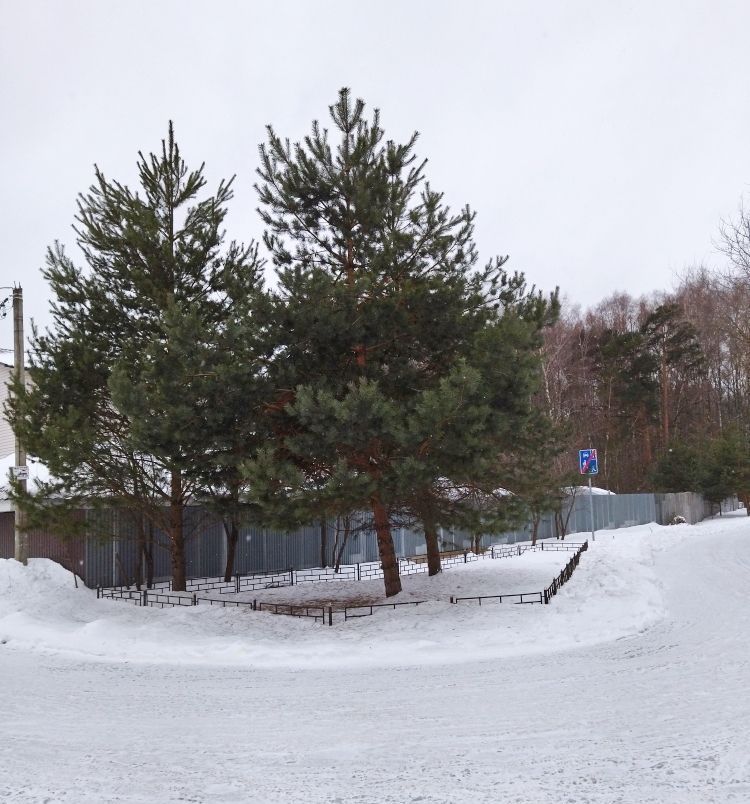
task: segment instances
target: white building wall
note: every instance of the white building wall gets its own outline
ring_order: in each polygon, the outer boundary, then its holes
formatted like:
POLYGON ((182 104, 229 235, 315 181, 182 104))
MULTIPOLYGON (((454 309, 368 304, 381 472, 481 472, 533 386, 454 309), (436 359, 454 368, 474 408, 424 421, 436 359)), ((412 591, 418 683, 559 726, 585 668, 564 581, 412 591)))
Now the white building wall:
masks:
POLYGON ((11 378, 13 371, 13 367, 0 362, 0 459, 14 453, 15 449, 15 442, 13 432, 4 414, 4 408, 5 402, 8 396, 8 389, 7 385, 11 378))

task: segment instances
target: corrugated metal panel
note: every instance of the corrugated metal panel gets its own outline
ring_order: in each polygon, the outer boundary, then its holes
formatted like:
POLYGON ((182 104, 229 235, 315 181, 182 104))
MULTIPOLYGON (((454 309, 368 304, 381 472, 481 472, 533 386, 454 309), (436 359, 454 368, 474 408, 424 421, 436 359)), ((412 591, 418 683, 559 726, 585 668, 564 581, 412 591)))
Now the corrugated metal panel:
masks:
MULTIPOLYGON (((97 510, 85 512, 88 537, 62 540, 47 532, 30 532, 29 546, 31 557, 48 557, 77 572, 89 586, 131 584, 135 581, 139 560, 138 519, 127 511, 97 510)), ((320 566, 321 532, 318 524, 289 532, 264 528, 248 522, 240 529, 234 571, 238 573, 310 568, 320 566)), ((596 529, 642 524, 685 511, 697 521, 710 513, 710 508, 699 495, 597 495, 592 498, 596 529)), ((194 508, 185 512, 187 572, 189 577, 217 577, 223 574, 226 557, 226 543, 224 529, 219 519, 202 509, 194 508)), ((378 562, 377 540, 368 515, 362 514, 353 519, 352 530, 342 555, 342 564, 378 562)), ((395 527, 393 532, 396 551, 400 557, 424 554, 426 547, 423 533, 416 529, 395 527)), ((166 535, 156 529, 154 533, 154 579, 158 580, 171 578, 171 559, 166 535)), ((585 533, 590 529, 589 496, 585 494, 573 499, 568 534, 585 533)), ((0 513, 0 557, 11 558, 14 551, 13 512, 0 513)), ((471 534, 460 530, 445 528, 440 531, 441 550, 470 548, 472 544, 471 534)), ((500 534, 484 534, 480 542, 485 547, 492 543, 513 543, 531 538, 528 526, 500 534)), ((554 519, 550 514, 540 520, 538 538, 545 539, 555 537, 554 519)), ((336 522, 329 522, 327 530, 327 563, 332 566, 336 539, 336 522)), ((724 503, 724 510, 734 510, 739 503, 734 499, 724 503)))
POLYGON ((14 555, 14 545, 15 541, 14 528, 14 514, 11 510, 10 512, 0 512, 0 558, 12 558, 14 555))
MULTIPOLYGON (((28 535, 29 557, 50 558, 78 575, 88 584, 85 544, 85 539, 81 537, 61 539, 47 530, 34 529, 29 531, 28 535)), ((13 558, 15 553, 14 512, 1 512, 0 517, 0 558, 13 558)), ((83 513, 79 516, 83 520, 83 513)))

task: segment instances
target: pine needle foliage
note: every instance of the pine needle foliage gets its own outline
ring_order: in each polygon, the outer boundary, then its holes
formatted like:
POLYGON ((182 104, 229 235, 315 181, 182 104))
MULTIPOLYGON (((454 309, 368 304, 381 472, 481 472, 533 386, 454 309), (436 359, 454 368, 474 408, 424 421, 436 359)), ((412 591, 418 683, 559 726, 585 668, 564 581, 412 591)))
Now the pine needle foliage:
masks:
POLYGON ((52 325, 46 332, 33 331, 30 354, 30 388, 14 387, 10 411, 13 426, 30 452, 46 463, 56 480, 35 497, 21 499, 35 522, 59 515, 61 498, 70 506, 125 506, 167 534, 176 589, 185 587, 183 508, 202 491, 207 444, 217 431, 216 404, 218 395, 211 374, 226 369, 228 355, 221 353, 232 327, 237 327, 239 304, 243 318, 261 292, 262 265, 255 245, 225 244, 223 227, 233 181, 221 181, 213 194, 207 194, 203 165, 192 171, 183 160, 170 122, 168 135, 157 154, 139 154, 137 191, 107 176, 96 166, 94 185, 79 197, 75 228, 85 267, 78 267, 58 243, 49 249, 44 274, 52 291, 52 325))
POLYGON ((285 510, 300 518, 371 509, 389 596, 401 590, 391 531, 393 513, 412 507, 415 499, 444 477, 475 475, 487 448, 497 449, 499 431, 512 429, 500 411, 527 410, 536 356, 539 329, 554 312, 555 303, 526 288, 524 277, 504 271, 505 257, 495 258, 480 269, 473 237, 475 216, 468 206, 455 214, 426 180, 425 163, 416 157, 417 133, 402 144, 386 139, 377 110, 367 117, 364 103, 344 88, 330 109, 331 131, 314 121, 310 134, 293 145, 268 126, 268 139, 260 148, 259 212, 266 228, 264 238, 279 280, 272 316, 277 339, 272 381, 277 393, 268 410, 275 439, 258 459, 246 466, 260 506, 279 515, 285 510), (495 358, 510 357, 506 365, 494 363, 487 349, 496 349, 495 358), (521 365, 531 374, 518 376, 521 365))

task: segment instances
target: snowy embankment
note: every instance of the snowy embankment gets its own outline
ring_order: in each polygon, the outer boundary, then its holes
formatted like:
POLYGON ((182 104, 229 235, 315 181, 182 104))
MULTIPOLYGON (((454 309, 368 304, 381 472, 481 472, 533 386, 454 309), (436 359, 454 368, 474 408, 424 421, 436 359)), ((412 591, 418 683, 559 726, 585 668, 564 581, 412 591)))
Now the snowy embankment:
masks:
MULTIPOLYGON (((450 596, 490 595, 541 591, 569 560, 571 552, 542 552, 460 565, 432 578, 422 575, 403 577, 404 590, 394 601, 427 600, 421 606, 379 611, 374 616, 349 621, 330 628, 314 622, 265 613, 204 605, 174 609, 141 608, 120 601, 97 600, 94 591, 74 587, 72 575, 50 560, 34 559, 26 569, 12 560, 0 561, 0 650, 34 649, 96 660, 299 668, 396 666, 455 663, 550 652, 612 640, 640 632, 665 614, 660 583, 653 570, 654 553, 692 536, 689 525, 668 528, 653 525, 599 533, 573 577, 549 606, 535 605, 448 603, 450 596)), ((289 603, 382 599, 382 581, 309 584, 255 594, 260 599, 289 603)))
MULTIPOLYGON (((0 657, 0 799, 16 802, 208 804, 414 804, 747 804, 750 800, 750 679, 748 581, 750 570, 750 518, 734 515, 692 526, 642 527, 598 535, 573 576, 550 605, 456 605, 434 602, 328 627, 283 616, 197 607, 162 611, 96 599, 94 592, 73 589, 71 576, 48 562, 33 562, 28 569, 0 561, 0 657)), ((510 559, 481 562, 446 572, 439 582, 477 590, 486 571, 498 572, 487 593, 521 567, 510 559)))

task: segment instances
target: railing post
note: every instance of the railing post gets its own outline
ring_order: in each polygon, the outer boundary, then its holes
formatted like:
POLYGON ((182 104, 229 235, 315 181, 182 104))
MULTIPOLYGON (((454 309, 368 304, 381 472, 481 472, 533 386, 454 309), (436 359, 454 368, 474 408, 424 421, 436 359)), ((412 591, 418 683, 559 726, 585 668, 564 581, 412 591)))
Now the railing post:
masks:
POLYGON ((195 606, 197 605, 197 597, 196 593, 193 593, 192 600, 192 605, 195 606))
POLYGON ((361 581, 361 569, 359 561, 356 566, 357 570, 357 581, 361 581))
POLYGON ((332 627, 332 606, 328 606, 328 625, 332 627))
POLYGON ((235 577, 235 592, 238 593, 240 592, 240 573, 237 573, 235 577))
POLYGON ((450 598, 450 603, 453 604, 454 602, 454 598, 452 595, 450 598))
POLYGON ((143 606, 147 606, 148 604, 148 594, 147 590, 144 589, 141 594, 141 605, 143 606))

